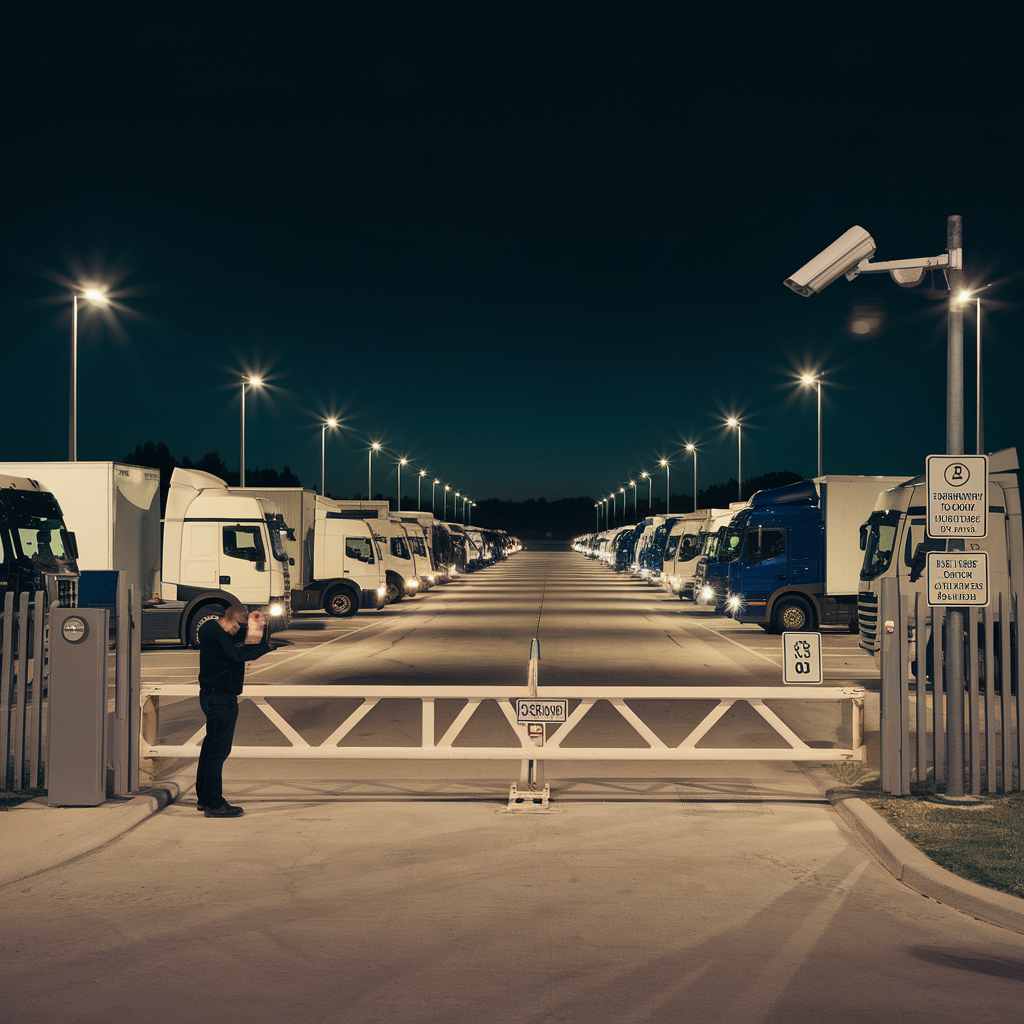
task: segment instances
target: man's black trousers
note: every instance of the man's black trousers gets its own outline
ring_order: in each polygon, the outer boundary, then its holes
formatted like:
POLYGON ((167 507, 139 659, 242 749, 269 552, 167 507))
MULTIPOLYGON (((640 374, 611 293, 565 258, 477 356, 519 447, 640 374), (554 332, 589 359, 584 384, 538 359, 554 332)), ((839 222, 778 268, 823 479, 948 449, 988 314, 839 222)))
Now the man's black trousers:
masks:
POLYGON ((222 792, 222 768, 232 748, 233 736, 238 715, 238 697, 231 693, 200 690, 200 704, 207 721, 206 735, 203 741, 198 763, 196 783, 197 803, 208 808, 217 808, 225 803, 222 792))

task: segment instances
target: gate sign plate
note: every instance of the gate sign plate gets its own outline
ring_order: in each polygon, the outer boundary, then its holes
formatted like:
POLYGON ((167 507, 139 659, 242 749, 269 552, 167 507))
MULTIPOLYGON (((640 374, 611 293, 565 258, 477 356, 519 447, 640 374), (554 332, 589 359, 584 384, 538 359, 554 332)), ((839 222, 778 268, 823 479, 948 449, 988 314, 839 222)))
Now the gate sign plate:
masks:
POLYGON ((927 552, 927 598, 929 606, 961 606, 984 607, 989 604, 988 568, 988 552, 927 552))
POLYGON ((985 538, 987 531, 987 508, 988 457, 984 455, 967 456, 931 455, 926 461, 927 499, 927 537, 932 538, 985 538))
POLYGON ((784 658, 784 683, 790 685, 820 685, 823 679, 822 662, 821 633, 816 632, 784 632, 782 637, 784 658))
POLYGON ((516 698, 517 720, 519 724, 542 723, 546 722, 563 723, 567 720, 568 708, 568 699, 516 698))

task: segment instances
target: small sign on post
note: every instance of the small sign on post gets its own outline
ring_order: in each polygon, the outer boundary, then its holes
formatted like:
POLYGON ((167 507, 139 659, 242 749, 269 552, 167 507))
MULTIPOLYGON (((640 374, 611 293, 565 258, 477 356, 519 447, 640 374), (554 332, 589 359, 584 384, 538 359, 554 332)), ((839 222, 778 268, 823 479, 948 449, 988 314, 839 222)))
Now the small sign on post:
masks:
POLYGON ((783 632, 784 672, 783 682, 788 685, 820 685, 823 679, 822 662, 821 633, 816 632, 783 632))
POLYGON ((931 455, 926 459, 927 515, 926 531, 929 538, 985 538, 987 531, 987 509, 988 456, 983 455, 969 456, 931 455))
POLYGON ((959 606, 984 607, 989 604, 988 567, 988 552, 927 552, 927 598, 929 606, 959 606))
POLYGON ((519 724, 542 723, 563 723, 567 720, 568 708, 568 699, 539 699, 535 697, 529 698, 516 698, 517 721, 519 724))

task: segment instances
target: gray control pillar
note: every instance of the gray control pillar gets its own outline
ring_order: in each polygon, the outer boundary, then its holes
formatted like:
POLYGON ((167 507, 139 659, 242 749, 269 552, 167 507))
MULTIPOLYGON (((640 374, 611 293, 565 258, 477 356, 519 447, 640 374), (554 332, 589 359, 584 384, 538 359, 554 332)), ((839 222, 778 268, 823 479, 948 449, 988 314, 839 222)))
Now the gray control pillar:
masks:
POLYGON ((65 806, 97 806, 106 800, 107 671, 109 610, 94 608, 50 608, 50 666, 47 747, 48 804, 65 806))

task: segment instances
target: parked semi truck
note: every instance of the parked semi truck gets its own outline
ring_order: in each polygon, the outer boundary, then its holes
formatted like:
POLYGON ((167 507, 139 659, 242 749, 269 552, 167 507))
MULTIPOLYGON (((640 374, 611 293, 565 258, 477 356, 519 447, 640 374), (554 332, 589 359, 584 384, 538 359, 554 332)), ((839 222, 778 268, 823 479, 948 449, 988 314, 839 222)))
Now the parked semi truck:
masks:
POLYGON ((704 600, 737 621, 756 623, 771 632, 798 631, 825 625, 844 625, 857 632, 857 597, 862 559, 859 542, 859 527, 874 506, 879 493, 906 478, 902 477, 827 476, 754 493, 747 507, 739 510, 729 525, 719 530, 718 579, 714 584, 705 579, 705 591, 714 587, 714 594, 701 593, 704 600))
POLYGON ((9 470, 0 464, 0 610, 6 594, 45 592, 47 604, 62 607, 77 607, 79 573, 75 538, 66 525, 58 499, 39 481, 20 475, 8 475, 9 470))
MULTIPOLYGON (((878 604, 882 578, 895 578, 898 582, 898 595, 908 597, 908 630, 915 636, 915 595, 925 595, 927 583, 927 554, 931 551, 976 551, 989 553, 989 594, 1009 594, 1011 607, 1019 607, 1024 579, 1024 550, 1016 448, 1009 448, 989 455, 988 517, 986 537, 975 539, 953 538, 947 540, 926 537, 927 487, 924 475, 912 478, 880 493, 872 510, 860 527, 860 545, 863 552, 858 596, 859 645, 873 655, 881 648, 878 625, 878 604)), ((998 618, 998 603, 993 599, 991 606, 992 615, 998 618)))
POLYGON ((275 506, 256 498, 231 494, 223 480, 205 472, 176 468, 172 475, 161 542, 158 470, 109 462, 0 463, 0 472, 18 472, 38 478, 58 499, 78 549, 81 570, 122 570, 142 599, 142 641, 176 639, 187 645, 198 646, 197 630, 207 619, 219 617, 228 605, 234 602, 265 613, 270 631, 284 628, 289 620, 289 570, 281 539, 287 528, 275 506))
POLYGON ((323 610, 336 617, 348 617, 363 609, 381 609, 387 604, 384 558, 374 534, 379 516, 386 516, 386 502, 343 502, 317 495, 314 490, 300 487, 280 488, 236 488, 230 488, 233 494, 246 495, 273 503, 291 529, 282 539, 291 570, 291 607, 293 612, 323 610))

